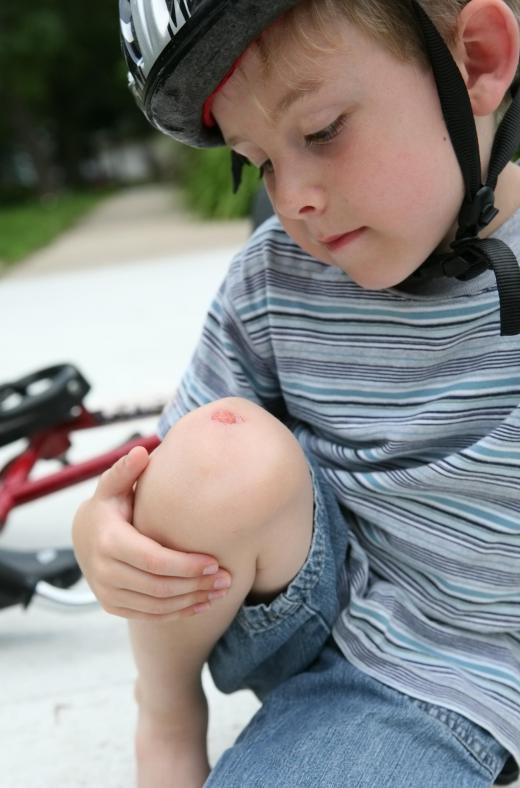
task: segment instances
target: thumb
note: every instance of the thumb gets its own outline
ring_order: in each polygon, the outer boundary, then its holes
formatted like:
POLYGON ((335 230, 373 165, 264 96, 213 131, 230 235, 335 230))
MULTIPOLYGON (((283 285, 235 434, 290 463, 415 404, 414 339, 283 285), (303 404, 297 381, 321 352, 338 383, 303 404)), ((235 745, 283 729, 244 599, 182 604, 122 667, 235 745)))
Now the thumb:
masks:
POLYGON ((95 493, 98 498, 110 498, 123 495, 123 496, 130 495, 134 484, 146 467, 148 463, 149 457, 147 450, 142 446, 134 446, 128 454, 122 457, 111 467, 102 474, 99 480, 95 493))

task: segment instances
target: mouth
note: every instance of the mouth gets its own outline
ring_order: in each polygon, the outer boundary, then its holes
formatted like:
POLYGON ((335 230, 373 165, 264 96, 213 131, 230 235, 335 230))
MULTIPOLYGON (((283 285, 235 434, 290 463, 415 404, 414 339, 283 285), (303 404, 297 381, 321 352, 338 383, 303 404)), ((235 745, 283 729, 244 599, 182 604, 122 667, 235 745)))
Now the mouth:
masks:
POLYGON ((344 247, 344 246, 357 239, 366 230, 365 226, 353 231, 320 239, 319 242, 332 252, 336 251, 344 247))

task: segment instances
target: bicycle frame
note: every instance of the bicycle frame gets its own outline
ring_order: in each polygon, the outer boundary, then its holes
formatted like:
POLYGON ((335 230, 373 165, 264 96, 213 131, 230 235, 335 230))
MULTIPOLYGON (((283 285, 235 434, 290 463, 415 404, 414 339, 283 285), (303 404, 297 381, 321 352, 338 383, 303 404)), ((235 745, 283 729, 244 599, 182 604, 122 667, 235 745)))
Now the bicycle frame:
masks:
POLYGON ((70 464, 63 457, 72 444, 71 436, 74 432, 155 415, 161 411, 162 404, 147 409, 141 408, 107 417, 98 412, 92 412, 82 405, 77 416, 66 422, 42 430, 28 438, 28 447, 9 461, 0 471, 0 532, 5 526, 9 512, 15 507, 100 475, 135 446, 141 445, 151 452, 159 443, 158 436, 134 437, 121 445, 82 462, 70 464), (64 463, 64 468, 38 479, 29 478, 37 462, 44 460, 57 459, 64 463))
MULTIPOLYGON (((91 387, 75 367, 65 364, 47 368, 0 387, 0 417, 0 443, 2 447, 23 439, 26 446, 0 468, 0 534, 6 525, 8 517, 13 508, 100 475, 135 446, 141 445, 151 452, 160 442, 156 435, 135 435, 123 443, 83 461, 71 463, 67 458, 67 450, 72 447, 74 434, 84 430, 156 416, 162 411, 163 403, 127 408, 111 413, 89 411, 81 400, 91 387), (35 478, 30 477, 34 469, 42 460, 58 460, 63 465, 60 470, 35 478), (43 392, 33 392, 31 385, 45 383, 43 392), (9 396, 15 396, 16 402, 9 409, 9 396)), ((87 610, 98 604, 92 592, 75 589, 81 573, 72 549, 68 547, 57 549, 49 547, 38 551, 23 551, 0 549, 0 609, 20 604, 26 607, 35 599, 45 604, 65 610, 87 610)))

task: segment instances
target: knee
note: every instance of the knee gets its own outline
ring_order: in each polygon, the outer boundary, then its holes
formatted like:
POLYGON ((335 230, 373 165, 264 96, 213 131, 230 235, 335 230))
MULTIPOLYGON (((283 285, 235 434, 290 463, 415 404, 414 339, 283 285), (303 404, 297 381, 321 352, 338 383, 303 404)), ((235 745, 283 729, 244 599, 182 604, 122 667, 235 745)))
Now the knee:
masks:
POLYGON ((309 485, 309 472, 303 451, 290 431, 280 422, 256 404, 242 398, 226 398, 201 407, 187 415, 177 422, 151 457, 149 465, 138 484, 134 512, 134 523, 139 529, 162 542, 181 549, 184 542, 193 550, 199 534, 217 533, 219 537, 249 535, 252 529, 260 528, 297 497, 303 485, 309 485))

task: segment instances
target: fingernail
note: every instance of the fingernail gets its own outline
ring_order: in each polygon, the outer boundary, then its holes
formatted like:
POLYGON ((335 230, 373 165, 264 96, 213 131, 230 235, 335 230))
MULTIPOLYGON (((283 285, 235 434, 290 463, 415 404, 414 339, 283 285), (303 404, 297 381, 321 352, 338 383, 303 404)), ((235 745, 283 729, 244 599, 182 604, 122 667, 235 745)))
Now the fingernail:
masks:
POLYGON ((208 603, 203 603, 197 605, 193 607, 194 612, 198 614, 206 611, 210 609, 211 605, 208 603))
POLYGON ((228 590, 224 590, 220 591, 210 592, 208 595, 208 599, 212 600, 224 597, 228 592, 226 591, 228 590))
POLYGON ((219 567, 217 564, 212 564, 205 567, 202 574, 205 575, 210 575, 214 574, 218 571, 219 567))
POLYGON ((227 589, 231 586, 231 582, 230 578, 225 577, 221 577, 214 582, 213 587, 215 589, 227 589))

